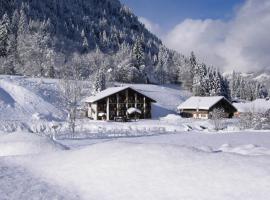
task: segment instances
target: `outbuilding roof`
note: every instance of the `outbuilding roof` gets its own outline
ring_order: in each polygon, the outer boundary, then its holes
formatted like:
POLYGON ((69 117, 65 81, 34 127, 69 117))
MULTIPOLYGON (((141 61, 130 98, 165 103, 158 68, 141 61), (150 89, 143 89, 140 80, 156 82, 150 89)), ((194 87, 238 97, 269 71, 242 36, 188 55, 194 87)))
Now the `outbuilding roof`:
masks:
POLYGON ((223 99, 227 101, 231 104, 225 97, 221 96, 203 97, 198 96, 195 96, 191 97, 179 106, 178 107, 179 110, 184 109, 191 109, 208 110, 216 104, 223 99))
POLYGON ((153 99, 149 97, 144 94, 143 93, 143 92, 137 90, 129 86, 120 86, 118 87, 111 87, 104 90, 100 92, 95 95, 84 99, 83 101, 87 103, 93 103, 110 96, 119 92, 123 91, 127 89, 131 89, 139 93, 148 98, 154 102, 156 101, 154 100, 153 99))

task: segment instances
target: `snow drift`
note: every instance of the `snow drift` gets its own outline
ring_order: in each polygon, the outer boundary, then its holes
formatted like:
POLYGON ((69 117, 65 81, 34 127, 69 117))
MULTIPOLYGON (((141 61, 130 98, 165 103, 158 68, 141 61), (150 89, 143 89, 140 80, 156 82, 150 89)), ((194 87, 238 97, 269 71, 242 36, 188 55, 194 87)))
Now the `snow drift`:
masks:
POLYGON ((13 156, 24 155, 37 154, 44 153, 53 152, 66 149, 63 145, 57 144, 55 143, 51 140, 45 137, 40 137, 33 134, 27 133, 11 133, 13 134, 4 135, 0 137, 0 157, 5 156, 13 156))
POLYGON ((127 142, 107 142, 80 149, 51 155, 39 156, 29 159, 21 159, 16 162, 22 164, 36 174, 44 177, 51 183, 67 187, 78 192, 79 196, 83 199, 124 200, 128 199, 132 200, 153 199, 157 200, 172 199, 184 199, 193 200, 202 199, 213 200, 244 199, 248 200, 261 199, 267 199, 270 194, 269 157, 245 157, 232 154, 207 152, 203 150, 183 147, 176 145, 166 144, 134 144, 127 142), (31 162, 34 158, 35 163, 31 162), (47 164, 49 160, 50 165, 47 164))

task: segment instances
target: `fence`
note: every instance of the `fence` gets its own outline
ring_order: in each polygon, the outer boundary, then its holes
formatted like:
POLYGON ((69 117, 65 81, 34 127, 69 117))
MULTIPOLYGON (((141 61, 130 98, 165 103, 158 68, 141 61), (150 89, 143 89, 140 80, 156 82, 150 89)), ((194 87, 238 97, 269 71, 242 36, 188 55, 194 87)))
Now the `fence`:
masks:
POLYGON ((142 127, 131 127, 131 126, 123 128, 109 128, 98 126, 100 127, 94 128, 90 129, 92 130, 83 131, 77 132, 79 133, 72 134, 68 132, 63 132, 56 134, 55 138, 59 140, 70 139, 99 139, 112 138, 131 137, 150 136, 168 133, 165 127, 148 127, 150 128, 142 127))

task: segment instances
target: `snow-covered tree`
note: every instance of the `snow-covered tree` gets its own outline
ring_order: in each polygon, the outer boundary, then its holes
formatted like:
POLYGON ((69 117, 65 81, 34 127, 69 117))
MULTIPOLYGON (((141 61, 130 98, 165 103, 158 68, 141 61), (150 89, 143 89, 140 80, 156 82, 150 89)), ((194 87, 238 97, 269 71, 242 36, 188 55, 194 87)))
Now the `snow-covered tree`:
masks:
POLYGON ((216 108, 210 113, 212 122, 214 126, 214 129, 217 130, 222 130, 224 128, 224 124, 225 112, 223 108, 216 108))
POLYGON ((165 84, 167 81, 168 67, 169 53, 167 49, 163 46, 159 49, 158 60, 158 61, 155 72, 156 76, 156 78, 159 84, 165 84))
POLYGON ((74 137, 76 131, 77 121, 77 108, 80 102, 81 102, 82 92, 83 87, 82 84, 79 68, 75 65, 68 65, 70 66, 65 66, 66 71, 63 71, 60 81, 60 88, 62 92, 62 97, 64 100, 65 105, 64 105, 68 114, 68 119, 67 119, 71 133, 71 137, 74 137))
POLYGON ((144 52, 142 46, 142 42, 141 38, 137 38, 134 45, 133 50, 133 54, 135 67, 138 69, 143 65, 145 65, 145 59, 144 52))
POLYGON ((2 57, 7 56, 8 52, 8 41, 10 30, 10 22, 9 18, 7 14, 4 14, 1 20, 0 21, 0 57, 2 57))
POLYGON ((89 49, 89 45, 88 40, 85 33, 85 30, 82 30, 81 34, 82 40, 83 41, 82 44, 82 48, 83 48, 82 52, 84 53, 88 51, 89 49))
POLYGON ((196 96, 206 96, 206 92, 207 88, 203 88, 208 86, 205 84, 205 80, 207 77, 207 69, 205 64, 198 64, 194 67, 193 78, 193 94, 196 96))
POLYGON ((99 70, 96 74, 94 82, 94 92, 97 93, 102 91, 106 89, 106 79, 105 74, 103 70, 99 70))

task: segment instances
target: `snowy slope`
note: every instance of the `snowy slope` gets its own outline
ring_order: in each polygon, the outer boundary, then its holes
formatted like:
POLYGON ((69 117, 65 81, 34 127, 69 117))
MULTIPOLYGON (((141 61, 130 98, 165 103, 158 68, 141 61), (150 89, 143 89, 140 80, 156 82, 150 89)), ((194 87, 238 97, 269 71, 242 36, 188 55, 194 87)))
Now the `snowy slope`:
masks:
POLYGON ((163 86, 155 85, 135 84, 124 84, 130 86, 145 94, 153 99, 157 101, 157 103, 153 105, 153 109, 152 116, 155 118, 163 117, 169 114, 176 113, 177 111, 177 106, 178 106, 191 96, 191 93, 185 90, 181 90, 180 86, 174 85, 165 85, 163 86))
POLYGON ((36 132, 36 131, 40 132, 48 129, 53 121, 64 121, 66 118, 66 114, 65 110, 62 105, 63 103, 61 97, 57 80, 43 79, 34 79, 17 76, 0 76, 0 132, 12 132, 20 130, 27 131, 36 132))
POLYGON ((37 94, 30 90, 9 79, 0 79, 0 106, 1 110, 0 115, 0 119, 11 120, 20 120, 29 119, 38 114, 42 115, 46 120, 60 119, 63 117, 63 113, 58 109, 37 94))
POLYGON ((36 135, 28 133, 11 133, 13 134, 3 135, 0 138, 0 157, 5 156, 11 156, 24 155, 37 154, 44 153, 53 152, 66 149, 63 145, 57 144, 53 142, 53 141, 49 139, 44 137, 40 137, 36 135))
MULTIPOLYGON (((66 115, 64 104, 59 87, 59 80, 33 78, 29 78, 17 76, 0 76, 0 132, 3 131, 12 132, 18 130, 29 130, 34 131, 43 129, 49 126, 48 122, 55 121, 65 121, 66 115)), ((183 91, 178 87, 174 85, 163 86, 138 84, 129 85, 137 89, 156 100, 158 103, 153 105, 153 117, 157 118, 165 116, 170 113, 175 113, 178 105, 184 101, 191 95, 188 91, 183 91)), ((85 94, 84 98, 88 97, 91 92, 91 83, 85 82, 85 94)))

